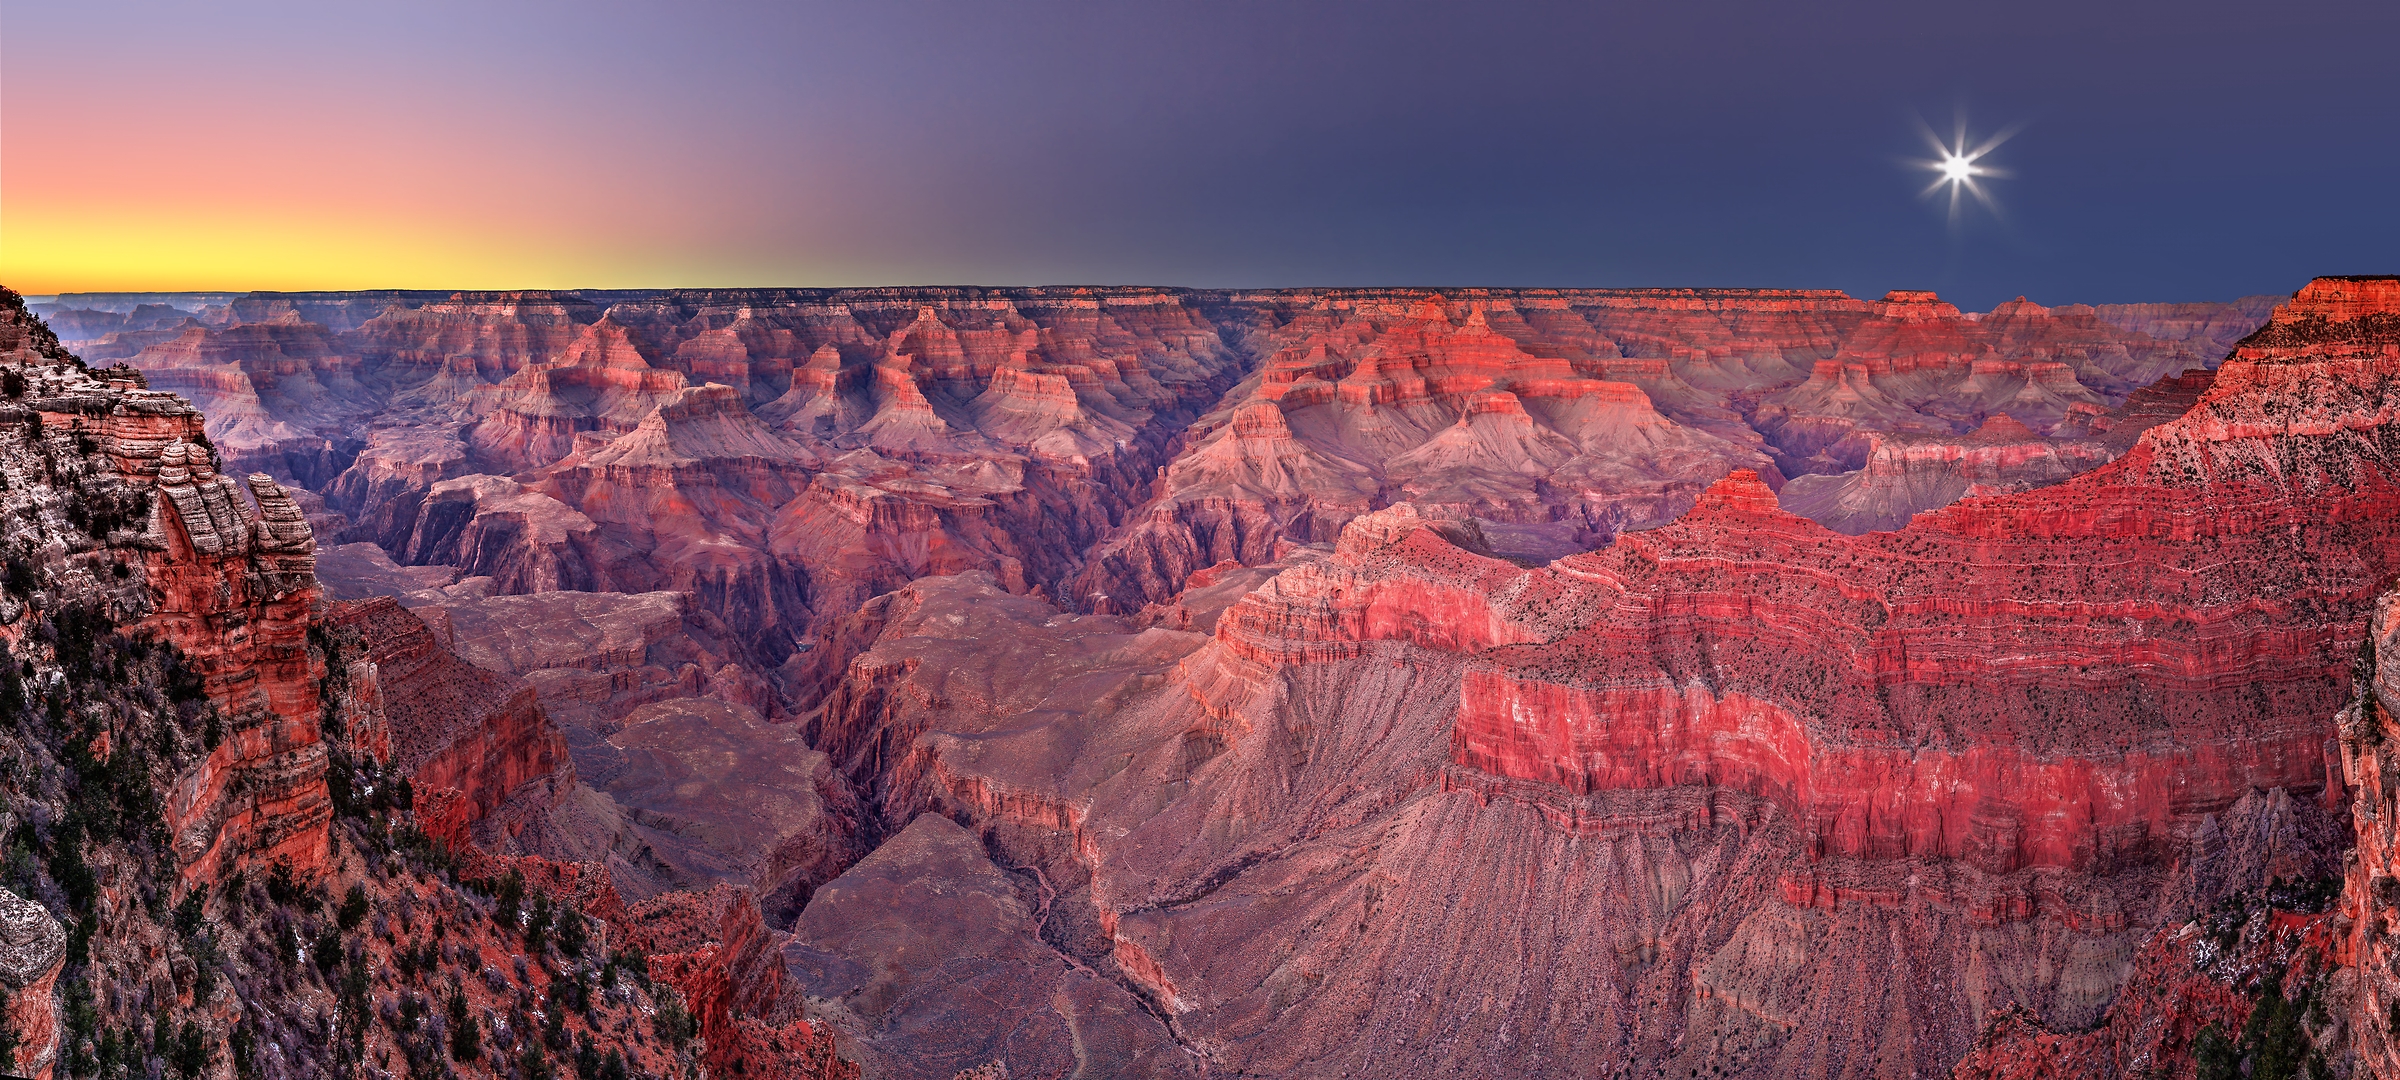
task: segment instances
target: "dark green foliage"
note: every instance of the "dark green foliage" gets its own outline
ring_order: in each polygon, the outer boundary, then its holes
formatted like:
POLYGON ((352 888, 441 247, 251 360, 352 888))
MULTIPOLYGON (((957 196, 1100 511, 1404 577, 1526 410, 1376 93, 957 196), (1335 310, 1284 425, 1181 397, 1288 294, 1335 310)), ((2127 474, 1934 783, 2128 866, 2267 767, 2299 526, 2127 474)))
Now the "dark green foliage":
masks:
POLYGON ((202 927, 205 892, 194 888, 174 909, 174 926, 179 936, 189 940, 202 927))
POLYGON ((631 974, 641 983, 645 985, 649 982, 649 975, 646 955, 630 949, 619 949, 611 953, 610 962, 617 967, 631 974))
POLYGON ((171 1068, 183 1077, 199 1077, 204 1073, 210 1057, 209 1048, 202 1030, 196 1022, 187 1019, 183 1023, 170 1051, 165 1055, 171 1068))
POLYGON ((256 1038, 247 1022, 233 1029, 229 1041, 229 1047, 233 1061, 235 1075, 243 1080, 249 1080, 261 1074, 256 1059, 256 1038))
POLYGON ((186 952, 195 964, 193 999, 196 1004, 205 1004, 211 998, 222 959, 213 936, 203 934, 186 943, 186 952))
POLYGON ((555 1080, 555 1074, 540 1043, 528 1039, 519 1057, 518 1064, 518 1076, 523 1080, 555 1080))
POLYGON ((72 908, 79 912, 88 910, 97 886, 95 877, 83 855, 83 825, 71 811, 69 817, 54 832, 48 867, 50 875, 66 893, 72 908))
POLYGON ((576 1075, 580 1078, 596 1077, 601 1068, 601 1056, 588 1035, 577 1035, 574 1065, 576 1075))
POLYGON ((445 1006, 450 1033, 450 1053, 453 1061, 470 1062, 480 1058, 480 1038, 475 1020, 469 1013, 467 1001, 461 989, 454 985, 445 1006))
POLYGON ((70 967, 88 962, 91 941, 98 928, 97 913, 84 913, 69 929, 65 963, 70 967))
POLYGON ((206 689, 201 674, 186 662, 180 650, 169 647, 164 664, 165 687, 168 700, 173 703, 199 702, 207 700, 206 689))
POLYGON ((347 1059, 355 1061, 364 1053, 364 1038, 371 1019, 371 975, 364 950, 353 950, 344 963, 339 986, 339 1003, 343 1030, 348 1034, 347 1059))
POLYGON ((654 1026, 659 1039, 679 1049, 698 1033, 697 1022, 683 1005, 678 994, 667 992, 659 995, 654 1026))
POLYGON ((313 914, 319 905, 313 893, 298 884, 288 863, 279 861, 270 868, 266 885, 269 900, 279 907, 298 908, 313 914))
POLYGON ((4 587, 8 593, 21 599, 28 597, 39 583, 34 570, 27 561, 21 558, 10 558, 5 561, 5 570, 4 587))
POLYGON ((556 944, 561 955, 571 959, 580 958, 588 944, 588 927, 582 915, 571 907, 562 907, 556 919, 556 944))
POLYGON ((308 631, 309 648, 321 656, 327 673, 320 687, 320 723, 326 740, 330 743, 340 743, 344 737, 344 715, 339 703, 348 693, 348 667, 344 653, 345 636, 326 624, 312 623, 308 631))
POLYGON ((12 400, 22 399, 28 388, 28 383, 19 368, 11 367, 0 372, 0 395, 12 400))
POLYGON ((2200 1030, 2194 1041, 2195 1080, 2240 1080, 2239 1059, 2232 1044, 2213 1023, 2200 1030))
POLYGON ((313 962, 320 972, 330 979, 343 958, 342 940, 337 927, 328 925, 319 933, 310 946, 310 952, 313 962))
POLYGON ((582 1012, 589 1008, 592 988, 585 975, 579 969, 571 979, 553 980, 552 987, 553 1000, 559 1002, 562 1008, 576 1012, 582 1012))
POLYGON ((2297 1080, 2311 1050, 2301 1026, 2302 1004, 2286 999, 2279 980, 2270 976, 2262 988, 2243 1033, 2243 1046, 2251 1063, 2250 1080, 2297 1080))
POLYGON ((346 892, 337 914, 337 921, 344 932, 355 931, 369 912, 369 901, 363 885, 354 882, 346 892))
POLYGON ((613 1048, 608 1051, 606 1058, 598 1072, 599 1080, 630 1080, 628 1065, 621 1050, 613 1048))
POLYGON ((551 902, 547 895, 537 895, 526 923, 524 936, 526 951, 537 956, 543 952, 552 924, 553 912, 551 902))
POLYGON ((518 917, 524 896, 524 881, 520 871, 512 867, 506 877, 501 880, 498 886, 496 897, 495 919, 506 928, 515 929, 518 924, 518 917))
POLYGON ((88 1075, 97 1070, 99 1062, 82 1048, 88 1043, 96 1043, 101 1021, 91 986, 86 979, 61 980, 61 1012, 66 1034, 63 1050, 67 1072, 77 1076, 88 1075))
POLYGON ((0 1063, 14 1063, 16 1052, 22 1040, 9 1016, 8 1008, 10 1001, 10 996, 5 986, 0 986, 0 1063))
POLYGON ((2198 919, 2201 930, 2222 950, 2231 950, 2239 940, 2242 929, 2255 914, 2268 908, 2303 914, 2317 914, 2329 909, 2341 893, 2343 882, 2340 877, 2286 881, 2278 875, 2264 889, 2240 891, 2223 898, 2198 919))

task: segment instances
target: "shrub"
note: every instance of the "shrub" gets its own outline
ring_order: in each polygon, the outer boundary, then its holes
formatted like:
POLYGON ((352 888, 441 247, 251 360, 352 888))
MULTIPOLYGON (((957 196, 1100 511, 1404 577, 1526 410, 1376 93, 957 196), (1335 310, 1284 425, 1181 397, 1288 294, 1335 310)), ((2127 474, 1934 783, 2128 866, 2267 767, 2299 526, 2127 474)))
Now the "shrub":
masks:
POLYGON ((355 931, 369 912, 369 901, 363 886, 354 882, 346 892, 337 914, 337 919, 343 932, 355 931))
POLYGON ((468 1005, 462 989, 454 986, 446 1004, 446 1011, 450 1033, 450 1053, 453 1061, 472 1062, 480 1057, 480 1038, 475 1020, 468 1011, 468 1005))

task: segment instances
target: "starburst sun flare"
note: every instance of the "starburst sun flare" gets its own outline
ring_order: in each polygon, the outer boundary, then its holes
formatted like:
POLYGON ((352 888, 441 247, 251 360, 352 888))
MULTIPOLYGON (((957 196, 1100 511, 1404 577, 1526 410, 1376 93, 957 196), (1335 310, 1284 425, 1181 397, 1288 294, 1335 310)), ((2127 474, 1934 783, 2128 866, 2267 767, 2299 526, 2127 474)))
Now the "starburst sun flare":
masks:
POLYGON ((1945 141, 1920 123, 1923 134, 1937 156, 1917 163, 1937 173, 1935 180, 1921 193, 1921 197, 1932 197, 1947 187, 1950 221, 1956 225, 1960 214, 1963 194, 1972 196, 1988 210, 1996 214, 1999 210, 1997 202, 1978 180, 1986 178, 2006 178, 2008 173, 1983 163, 1984 158, 2016 132, 2016 127, 2012 126, 1970 148, 1966 129, 1962 120, 1953 140, 1945 141))

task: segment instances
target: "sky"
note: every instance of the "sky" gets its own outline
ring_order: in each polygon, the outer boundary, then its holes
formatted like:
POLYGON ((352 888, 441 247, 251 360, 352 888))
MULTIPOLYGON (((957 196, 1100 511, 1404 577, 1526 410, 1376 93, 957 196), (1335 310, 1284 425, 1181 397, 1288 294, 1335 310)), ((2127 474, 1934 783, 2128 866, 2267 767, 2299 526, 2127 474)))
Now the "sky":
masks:
POLYGON ((0 0, 0 282, 23 291, 1031 284, 1825 287, 1862 295, 1924 287, 1977 310, 2021 294, 2045 303, 2213 300, 2295 289, 2312 275, 2400 270, 2400 3, 2356 2, 1717 3, 861 3, 200 3, 0 0), (1986 160, 1998 213, 1928 197, 1921 121, 1947 133, 1962 116, 1974 138, 2017 128, 1986 160))

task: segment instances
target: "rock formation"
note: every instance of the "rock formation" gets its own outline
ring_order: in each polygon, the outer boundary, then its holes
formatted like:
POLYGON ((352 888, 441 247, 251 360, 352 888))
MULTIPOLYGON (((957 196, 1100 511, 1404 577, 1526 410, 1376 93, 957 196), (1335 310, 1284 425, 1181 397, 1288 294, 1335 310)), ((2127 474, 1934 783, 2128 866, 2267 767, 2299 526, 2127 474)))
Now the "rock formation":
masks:
POLYGON ((1998 494, 2047 486, 2106 462, 2113 456, 2105 447, 2090 441, 2045 439, 2003 412, 1964 437, 1893 435, 1876 439, 1862 470, 1837 476, 1812 475, 1792 478, 1777 495, 1782 507, 1846 534, 1899 529, 1919 512, 1938 509, 1966 496, 1998 494))
MULTIPOLYGON (((249 297, 198 323, 121 329, 115 351, 225 410, 205 435, 250 469, 252 513, 188 417, 111 445, 126 486, 160 492, 148 535, 173 564, 243 566, 219 605, 296 597, 311 705, 350 717, 331 803, 406 775, 416 827, 465 851, 478 881, 517 874, 648 953, 695 1020, 712 1075, 767 1061, 838 1072, 828 1033, 872 1073, 1587 1074, 1610 1067, 1757 1076, 1931 1072, 2009 1036, 2126 1023, 2198 976, 2175 925, 2268 878, 2324 869, 2329 729, 2369 597, 2389 573, 2393 485, 2375 283, 2315 282, 2211 373, 2266 312, 2237 306, 1958 309, 1931 295, 1756 290, 797 290, 249 297), (306 638, 317 573, 352 603, 306 638), (346 530, 318 565, 307 522, 346 530)), ((510 993, 582 971, 561 962, 472 996, 501 1020, 510 993)))
POLYGON ((2046 434, 2162 375, 2209 364, 2263 312, 2241 304, 2049 309, 2021 302, 1978 317, 1921 294, 1869 303, 1831 292, 1752 290, 1285 291, 870 289, 561 293, 260 294, 231 303, 220 320, 120 331, 95 354, 128 361, 204 405, 227 467, 258 469, 321 493, 355 539, 377 542, 403 563, 445 562, 511 590, 691 591, 729 621, 760 627, 771 664, 829 618, 913 577, 978 568, 1062 595, 1077 607, 1129 612, 1172 596, 1186 573, 1225 559, 1271 561, 1276 540, 1328 541, 1348 517, 1399 498, 1488 517, 1505 552, 1544 558, 1673 517, 1715 476, 1737 465, 1787 475, 1860 469, 1879 435, 1962 436, 2003 411, 2046 434), (436 485, 452 482, 432 537, 419 519, 436 485), (524 505, 498 478, 559 502, 524 505))
POLYGON ((13 1059, 1 1063, 10 1073, 30 1077, 50 1077, 57 1060, 58 1044, 55 983, 66 957, 66 931, 45 908, 4 889, 0 889, 0 985, 4 985, 10 998, 0 1020, 18 1040, 13 1059))
POLYGON ((977 838, 939 814, 924 814, 822 891, 799 921, 782 957, 808 995, 837 1003, 836 1023, 873 1052, 865 1061, 878 1076, 946 1080, 969 1069, 999 1063, 1012 1075, 1070 1073, 1080 1067, 1115 1076, 1190 1076, 1198 1073, 1161 1021, 1127 990, 1046 943, 1041 937, 1053 897, 994 866, 977 838))
MULTIPOLYGON (((649 981, 604 866, 493 853, 517 841, 516 827, 556 828, 561 792, 579 791, 563 739, 519 682, 458 661, 421 620, 386 598, 330 612, 320 607, 314 535, 299 499, 269 474, 229 479, 196 411, 128 369, 92 370, 47 337, 13 292, 0 293, 0 513, 11 523, 0 557, 0 803, 0 973, 6 1070, 36 1076, 221 1075, 283 1079, 395 1069, 426 1076, 667 1075, 774 1060, 791 1076, 854 1076, 824 1031, 787 1017, 746 1043, 758 1019, 702 999, 694 1026, 680 985, 649 981)), ((726 984, 757 982, 771 945, 750 940, 722 970, 726 984)))
POLYGON ((1737 471, 1673 522, 1531 570, 1496 557, 1480 526, 1453 510, 1395 506, 1353 517, 1329 552, 1285 548, 1202 638, 1169 612, 1072 618, 978 577, 922 580, 860 611, 865 638, 813 721, 813 739, 868 791, 890 830, 932 811, 969 824, 1000 862, 1036 878, 1053 948, 1143 995, 1183 1047, 1219 1068, 1284 1073, 1584 1072, 1604 1061, 1764 1075, 1947 1068, 2005 1005, 2063 1030, 2102 1021, 2154 933, 2253 880, 2325 865, 2321 831, 2287 858, 2223 839, 2221 821, 2258 819, 2269 837, 2327 792, 2329 719, 2346 698, 2351 652, 2374 590, 2396 570, 2385 376, 2399 362, 2345 282, 2317 281, 2242 346, 2184 418, 2149 428, 2112 463, 2036 492, 1969 498, 1896 531, 1847 538, 1782 510, 1762 478, 1737 471), (1444 988, 1419 999, 1382 992, 1395 984, 1444 988))
POLYGON ((791 1016, 795 1003, 775 938, 746 892, 721 887, 700 895, 678 894, 671 900, 638 907, 623 919, 637 929, 631 940, 651 956, 652 975, 678 988, 698 1022, 707 1050, 704 1060, 712 1075, 806 1076, 832 1080, 859 1080, 861 1067, 836 1056, 830 1032, 817 1024, 791 1016), (686 913, 702 916, 691 921, 671 918, 686 913), (670 916, 662 928, 658 915, 670 916))
POLYGON ((563 797, 576 781, 563 734, 545 718, 530 687, 498 673, 466 663, 438 642, 423 620, 387 597, 339 605, 331 614, 331 624, 358 631, 394 740, 387 764, 412 782, 418 817, 428 835, 456 845, 468 843, 470 826, 493 815, 514 796, 535 799, 546 809, 563 797))

